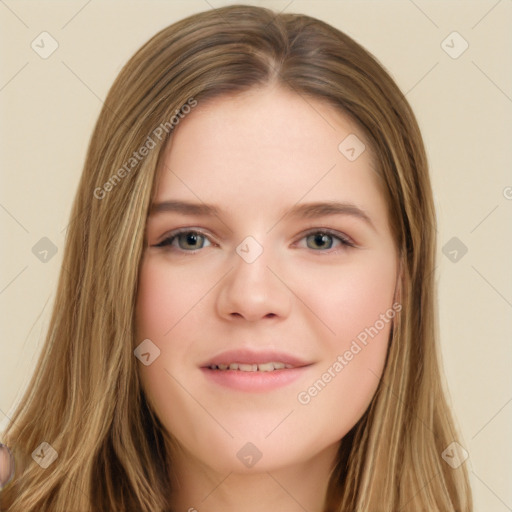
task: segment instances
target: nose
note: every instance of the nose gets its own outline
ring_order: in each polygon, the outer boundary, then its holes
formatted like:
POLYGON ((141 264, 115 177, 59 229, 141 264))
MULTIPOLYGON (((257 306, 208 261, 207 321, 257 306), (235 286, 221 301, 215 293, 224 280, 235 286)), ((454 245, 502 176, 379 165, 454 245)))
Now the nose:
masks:
POLYGON ((235 252, 231 258, 232 269, 222 281, 218 292, 217 303, 218 314, 224 318, 231 320, 242 320, 253 322, 263 319, 285 318, 289 315, 292 303, 291 292, 276 275, 273 270, 279 266, 275 259, 270 257, 270 250, 266 250, 254 261, 250 262, 246 261, 235 252))

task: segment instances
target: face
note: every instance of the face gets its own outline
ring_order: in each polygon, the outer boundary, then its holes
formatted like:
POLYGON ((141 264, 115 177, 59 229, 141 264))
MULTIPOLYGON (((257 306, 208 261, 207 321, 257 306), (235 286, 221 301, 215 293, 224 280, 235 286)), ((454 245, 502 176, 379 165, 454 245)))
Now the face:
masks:
POLYGON ((325 103, 276 88, 264 88, 199 104, 176 128, 161 162, 152 212, 147 219, 147 243, 141 267, 137 307, 137 337, 150 354, 139 368, 143 387, 158 417, 187 457, 215 470, 227 472, 267 471, 309 461, 326 453, 334 454, 342 438, 360 419, 375 393, 385 361, 391 325, 400 308, 394 301, 398 272, 398 260, 387 216, 387 209, 368 147, 358 156, 365 138, 355 124, 325 103))

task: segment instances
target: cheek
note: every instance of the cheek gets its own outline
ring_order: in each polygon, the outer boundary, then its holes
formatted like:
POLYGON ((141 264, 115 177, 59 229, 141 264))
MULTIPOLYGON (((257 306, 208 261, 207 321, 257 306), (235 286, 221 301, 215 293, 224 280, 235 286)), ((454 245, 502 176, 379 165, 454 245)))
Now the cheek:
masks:
POLYGON ((320 422, 319 418, 335 416, 336 420, 329 423, 328 428, 333 439, 346 433, 360 418, 369 405, 378 386, 385 362, 393 320, 402 308, 398 305, 393 306, 396 281, 396 261, 387 253, 371 255, 365 262, 362 258, 356 263, 334 269, 321 268, 312 276, 310 271, 307 283, 303 283, 302 295, 308 290, 308 305, 331 331, 322 337, 323 349, 325 356, 317 375, 312 378, 297 395, 297 400, 301 407, 301 412, 309 424, 320 422))
POLYGON ((199 427, 201 423, 192 419, 201 417, 203 412, 184 390, 184 383, 188 392, 196 393, 192 385, 179 372, 191 348, 186 338, 187 314, 198 302, 203 295, 208 282, 198 283, 197 275, 193 278, 189 271, 177 268, 171 269, 168 263, 147 257, 143 260, 140 272, 136 311, 136 328, 138 344, 145 339, 150 339, 159 350, 159 356, 148 366, 139 364, 140 379, 147 398, 168 431, 180 438, 192 439, 191 443, 197 442, 202 432, 199 427))
POLYGON ((396 282, 396 261, 392 256, 392 252, 381 251, 362 257, 358 254, 352 261, 347 260, 347 264, 334 267, 322 266, 296 273, 297 276, 305 276, 295 280, 299 296, 305 297, 307 304, 316 317, 327 327, 325 342, 333 352, 343 350, 349 342, 377 322, 379 330, 383 329, 380 319, 393 305, 396 282))
POLYGON ((184 268, 172 268, 164 258, 160 260, 146 256, 143 260, 140 272, 136 314, 137 336, 139 340, 147 338, 165 340, 170 337, 170 333, 174 328, 201 299, 208 288, 208 281, 198 278, 197 273, 192 272, 192 267, 184 268))

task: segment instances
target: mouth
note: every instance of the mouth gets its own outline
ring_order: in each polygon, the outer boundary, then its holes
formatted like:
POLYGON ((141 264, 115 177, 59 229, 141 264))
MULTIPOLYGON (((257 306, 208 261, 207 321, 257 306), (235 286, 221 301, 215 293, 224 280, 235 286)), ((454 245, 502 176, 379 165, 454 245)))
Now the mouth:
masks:
POLYGON ((247 350, 237 350, 222 353, 201 365, 201 369, 209 380, 224 387, 240 391, 261 392, 269 391, 287 385, 301 376, 313 363, 309 363, 289 354, 274 352, 258 352, 247 350))

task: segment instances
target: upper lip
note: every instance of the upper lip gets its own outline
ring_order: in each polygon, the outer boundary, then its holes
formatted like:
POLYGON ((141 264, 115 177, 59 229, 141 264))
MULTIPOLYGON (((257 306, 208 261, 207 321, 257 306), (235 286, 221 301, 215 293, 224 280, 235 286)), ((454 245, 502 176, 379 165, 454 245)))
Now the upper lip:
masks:
POLYGON ((243 364, 261 364, 271 362, 280 362, 295 367, 307 366, 309 363, 295 356, 282 352, 270 350, 260 351, 245 349, 240 349, 236 350, 229 350, 221 353, 210 359, 203 364, 201 364, 201 367, 209 367, 213 365, 236 363, 243 364))

